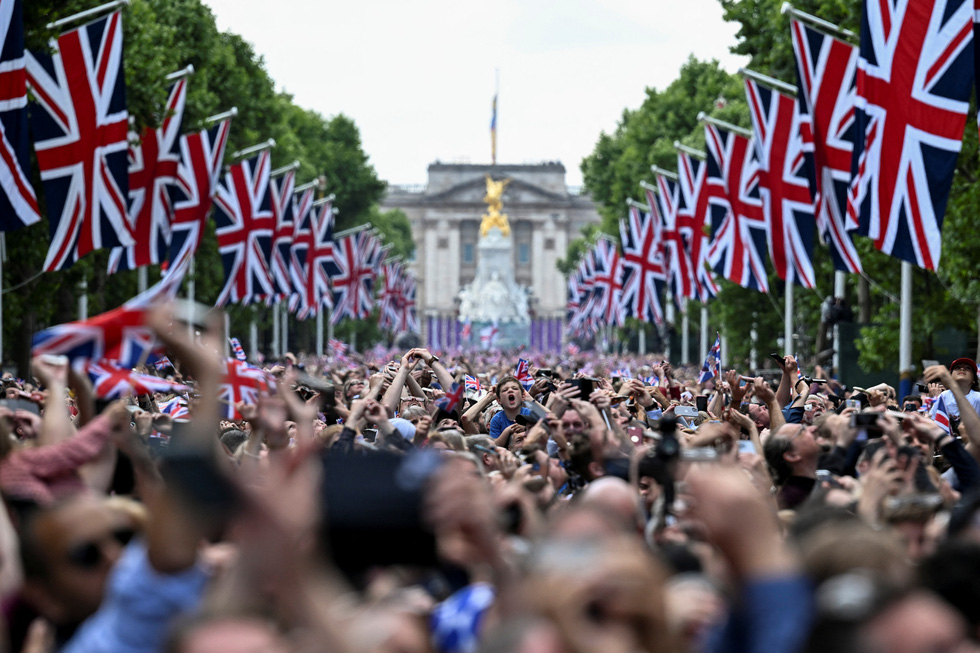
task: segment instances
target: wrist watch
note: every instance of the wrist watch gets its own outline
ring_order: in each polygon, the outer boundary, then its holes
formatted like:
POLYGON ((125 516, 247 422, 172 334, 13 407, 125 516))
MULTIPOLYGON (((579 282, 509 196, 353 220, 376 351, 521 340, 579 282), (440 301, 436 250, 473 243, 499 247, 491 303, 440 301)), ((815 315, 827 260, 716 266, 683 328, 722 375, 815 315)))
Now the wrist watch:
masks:
POLYGON ((430 365, 434 363, 434 362, 438 362, 440 361, 439 357, 433 355, 430 359, 427 364, 430 365))

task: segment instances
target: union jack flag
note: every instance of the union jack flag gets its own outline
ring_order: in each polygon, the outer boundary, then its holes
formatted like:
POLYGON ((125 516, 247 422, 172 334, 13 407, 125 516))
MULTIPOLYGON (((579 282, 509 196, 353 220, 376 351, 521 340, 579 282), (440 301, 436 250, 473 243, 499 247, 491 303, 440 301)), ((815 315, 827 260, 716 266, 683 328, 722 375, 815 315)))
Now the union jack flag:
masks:
POLYGON ((168 357, 165 356, 160 358, 160 359, 153 363, 154 367, 157 371, 163 371, 174 366, 168 357))
POLYGON ((219 400, 223 407, 223 414, 226 419, 242 419, 235 407, 236 403, 255 404, 260 396, 267 394, 274 389, 265 371, 237 359, 225 359, 223 378, 219 388, 219 400))
POLYGON ((233 353, 236 359, 240 361, 247 361, 247 356, 242 346, 240 340, 234 337, 230 337, 229 341, 231 345, 233 353))
POLYGON ((941 229, 956 161, 960 149, 968 108, 972 64, 970 54, 973 35, 970 4, 965 0, 894 0, 890 2, 865 2, 862 18, 861 45, 857 76, 856 123, 857 135, 852 162, 853 175, 848 197, 848 213, 859 222, 858 233, 872 237, 878 250, 932 271, 938 267, 941 250, 941 229))
POLYGON ((813 199, 810 192, 812 173, 812 133, 806 116, 800 112, 794 98, 767 88, 750 79, 745 79, 745 87, 753 125, 754 143, 759 164, 759 189, 769 237, 769 254, 779 278, 810 288, 816 286, 812 258, 815 224, 813 199))
POLYGON ((690 258, 693 269, 693 298, 698 299, 703 303, 717 295, 719 289, 708 260, 710 245, 709 231, 711 226, 708 202, 708 188, 705 182, 707 167, 703 161, 698 160, 683 152, 678 152, 679 202, 677 213, 678 228, 687 239, 690 249, 690 258))
POLYGON ((127 217, 128 176, 127 171, 128 117, 123 69, 122 15, 118 11, 63 34, 49 45, 54 54, 28 52, 26 58, 27 77, 35 102, 31 106, 30 117, 38 163, 45 191, 51 232, 51 242, 44 266, 45 271, 64 269, 89 252, 97 249, 132 245, 134 240, 127 217))
POLYGON ((39 222, 40 216, 37 199, 29 176, 30 168, 27 101, 27 77, 25 63, 23 21, 21 0, 3 0, 0 4, 0 231, 8 231, 39 222))
POLYGON ((514 376, 521 384, 526 391, 533 385, 534 380, 530 373, 530 364, 528 360, 521 358, 518 362, 516 367, 514 376))
POLYGON ((313 208, 309 220, 309 233, 305 241, 306 245, 307 277, 305 282, 307 315, 315 315, 321 308, 334 306, 334 299, 331 289, 331 278, 338 273, 339 267, 337 259, 337 245, 334 239, 334 216, 332 203, 328 201, 323 204, 319 214, 313 208))
POLYGON ((380 307, 379 326, 383 329, 394 330, 400 321, 403 285, 403 269, 401 264, 397 262, 390 262, 383 265, 384 282, 379 291, 379 301, 380 307))
POLYGON ((648 187, 645 190, 649 204, 659 216, 662 224, 662 237, 665 265, 668 275, 674 301, 681 310, 686 310, 686 298, 693 296, 693 270, 688 248, 677 219, 677 213, 679 202, 679 188, 677 184, 664 176, 657 173, 657 193, 648 187))
POLYGON ((416 304, 417 284, 415 278, 408 274, 405 274, 402 279, 401 298, 401 303, 398 316, 399 320, 396 326, 396 331, 418 333, 420 330, 417 313, 416 304))
POLYGON ((744 287, 768 293, 768 280, 765 267, 766 227, 758 188, 759 172, 753 145, 748 138, 710 124, 706 124, 707 166, 707 180, 711 213, 713 238, 709 255, 710 261, 718 274, 744 287))
POLYGON ((858 52, 856 47, 815 30, 792 18, 791 30, 797 68, 799 109, 808 116, 813 135, 815 169, 811 187, 819 233, 829 246, 835 269, 859 274, 863 269, 851 235, 847 232, 847 192, 851 175, 851 162, 854 145, 854 107, 856 92, 855 86, 858 52))
POLYGON ((328 346, 335 356, 341 356, 345 354, 347 350, 347 345, 341 341, 334 339, 328 340, 328 346))
POLYGON ((373 287, 374 271, 383 257, 378 239, 366 229, 343 237, 336 243, 337 251, 333 261, 337 273, 331 276, 334 309, 330 319, 334 324, 344 318, 357 319, 368 317, 373 309, 373 287))
POLYGON ((154 335, 144 324, 145 308, 128 308, 123 306, 83 321, 72 322, 48 328, 35 334, 33 339, 32 354, 36 356, 46 354, 63 354, 73 361, 96 361, 104 359, 116 361, 125 366, 133 367, 143 362, 155 360, 151 353, 158 347, 154 335))
MULTIPOLYGON (((620 220, 623 277, 622 288, 622 304, 627 315, 648 323, 662 324, 663 320, 661 297, 666 281, 666 276, 660 238, 661 225, 653 214, 641 211, 637 206, 630 205, 627 220, 620 220)), ((571 280, 573 310, 578 309, 580 300, 577 277, 573 276, 571 280)))
POLYGON ((944 429, 947 433, 951 433, 951 426, 949 416, 944 397, 942 395, 936 400, 932 417, 937 424, 944 429))
POLYGON ((272 177, 270 181, 271 205, 275 225, 273 235, 270 265, 276 289, 276 298, 280 300, 291 297, 294 292, 289 270, 292 241, 295 229, 293 217, 295 208, 295 169, 290 169, 280 176, 272 177))
POLYGON ((205 225, 221 170, 231 125, 230 120, 224 120, 206 130, 185 135, 181 139, 181 158, 174 195, 174 216, 172 224, 168 266, 172 266, 182 259, 188 259, 197 251, 205 231, 205 225))
POLYGON ((592 255, 594 266, 593 289, 594 294, 593 311, 593 317, 600 322, 615 326, 622 326, 625 320, 621 298, 622 292, 623 267, 616 244, 608 238, 600 238, 592 249, 592 255))
POLYGON ((312 307, 309 300, 307 259, 313 236, 314 190, 310 188, 301 193, 295 204, 294 213, 294 228, 290 247, 289 270, 291 282, 294 292, 290 299, 289 309, 299 317, 304 318, 316 310, 317 302, 313 302, 312 307))
POLYGON ((703 384, 713 378, 720 378, 720 369, 721 345, 720 334, 716 334, 716 341, 707 354, 701 369, 697 384, 703 384))
POLYGON ((129 147, 129 200, 128 217, 136 242, 129 247, 112 249, 108 265, 109 274, 121 269, 130 270, 143 266, 162 263, 167 258, 171 236, 171 225, 173 218, 173 190, 176 185, 180 158, 180 134, 186 99, 187 79, 182 79, 172 86, 160 128, 144 130, 140 142, 129 147))
POLYGON ((481 385, 479 379, 476 377, 468 375, 464 375, 464 379, 465 387, 466 391, 470 391, 477 392, 481 390, 481 385))
POLYGON ((214 215, 219 248, 225 272, 225 285, 218 297, 216 306, 225 306, 229 301, 245 303, 262 300, 274 295, 273 279, 269 264, 272 238, 275 225, 271 208, 269 191, 271 154, 268 149, 231 167, 223 182, 218 185, 214 215))
POLYGON ((186 399, 182 397, 175 397, 162 404, 158 404, 159 408, 159 412, 170 415, 175 419, 187 418, 190 416, 190 412, 188 408, 186 399))
POLYGON ((453 383, 450 390, 442 397, 436 400, 435 405, 440 409, 448 413, 452 413, 456 411, 464 396, 465 388, 457 383, 453 383))
POLYGON ((118 366, 111 361, 103 361, 88 364, 87 371, 97 397, 101 399, 116 399, 132 395, 142 395, 158 393, 186 392, 189 387, 155 376, 137 373, 131 369, 118 366))

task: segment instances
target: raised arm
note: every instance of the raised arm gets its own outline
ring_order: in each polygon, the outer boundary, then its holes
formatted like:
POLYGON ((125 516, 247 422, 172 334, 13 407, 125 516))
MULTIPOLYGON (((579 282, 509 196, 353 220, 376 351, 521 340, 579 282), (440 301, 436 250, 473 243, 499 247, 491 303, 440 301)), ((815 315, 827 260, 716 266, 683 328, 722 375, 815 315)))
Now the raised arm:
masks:
POLYGON ((45 400, 41 427, 38 437, 38 445, 42 446, 56 444, 69 438, 76 432, 65 405, 65 397, 68 386, 68 359, 63 356, 44 355, 36 357, 32 360, 32 373, 45 386, 47 393, 45 400))
POLYGON ((923 373, 928 383, 939 382, 951 391, 956 401, 961 423, 961 427, 967 438, 966 448, 974 457, 980 460, 980 417, 966 396, 953 379, 949 370, 944 365, 935 365, 926 369, 923 373))

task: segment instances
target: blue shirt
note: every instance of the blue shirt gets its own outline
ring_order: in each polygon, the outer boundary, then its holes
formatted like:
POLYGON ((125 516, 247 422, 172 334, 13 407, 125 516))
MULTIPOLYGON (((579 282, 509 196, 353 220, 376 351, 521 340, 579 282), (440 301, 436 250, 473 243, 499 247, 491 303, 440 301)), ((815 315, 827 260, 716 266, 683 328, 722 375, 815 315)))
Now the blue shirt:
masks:
MULTIPOLYGON (((509 420, 503 410, 499 410, 491 420, 489 427, 489 434, 495 441, 507 427, 515 423, 515 421, 509 420)), ((520 409, 519 414, 524 415, 530 415, 531 411, 527 408, 523 406, 520 409)))
POLYGON ((138 540, 129 544, 109 576, 103 601, 97 612, 86 620, 62 649, 60 653, 147 653, 159 651, 174 619, 182 614, 196 609, 203 595, 209 577, 202 567, 196 566, 177 574, 160 574, 149 563, 145 542, 138 540))

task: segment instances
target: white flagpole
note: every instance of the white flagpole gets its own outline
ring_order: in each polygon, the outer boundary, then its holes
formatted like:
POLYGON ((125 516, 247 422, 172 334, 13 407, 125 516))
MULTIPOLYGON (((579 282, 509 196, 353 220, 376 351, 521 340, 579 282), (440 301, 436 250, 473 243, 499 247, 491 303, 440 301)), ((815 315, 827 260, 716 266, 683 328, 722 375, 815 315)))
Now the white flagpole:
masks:
POLYGON ((251 359, 253 362, 258 360, 258 330, 256 320, 253 314, 250 320, 249 330, 251 359))
POLYGON ((57 29, 69 24, 105 13, 110 12, 118 8, 129 5, 130 0, 115 0, 106 4, 87 10, 72 15, 53 22, 46 25, 47 29, 52 30, 57 29))
POLYGON ((288 309, 282 311, 281 340, 282 341, 281 348, 281 355, 284 356, 289 350, 288 341, 289 313, 288 309))
MULTIPOLYGON (((840 337, 839 322, 834 324, 833 339, 833 365, 834 373, 839 375, 840 371, 840 337)), ((835 271, 834 297, 843 299, 845 296, 846 273, 842 271, 835 271)))
POLYGON ((317 311, 316 320, 316 337, 315 350, 317 358, 322 358, 323 354, 323 340, 324 318, 324 310, 322 307, 317 311))
POLYGON ((224 321, 224 343, 223 348, 225 358, 229 357, 230 337, 230 317, 228 313, 224 311, 223 315, 224 321))
POLYGON ((666 335, 665 350, 665 354, 668 361, 671 359, 671 346, 672 342, 671 331, 674 326, 675 314, 672 292, 668 290, 665 295, 666 301, 665 313, 666 321, 668 327, 663 331, 666 335))
POLYGON ((790 2, 784 2, 781 8, 781 13, 789 15, 803 22, 820 31, 830 32, 832 36, 840 37, 854 44, 858 44, 859 36, 851 31, 840 27, 830 22, 794 8, 790 2))
POLYGON ((702 360, 706 358, 709 346, 708 341, 709 337, 708 328, 708 309, 706 305, 702 305, 701 310, 700 346, 701 356, 702 360))
POLYGON ((784 350, 786 355, 794 356, 793 333, 794 287, 793 276, 791 273, 786 281, 784 316, 784 350))
POLYGON ((901 381, 905 383, 912 368, 912 281, 912 264, 903 260, 901 270, 900 332, 899 361, 899 369, 901 381))
POLYGON ((751 345, 750 356, 750 366, 754 373, 758 368, 758 351, 757 347, 758 341, 758 335, 756 322, 754 320, 750 332, 751 345))
POLYGON ((273 306, 273 315, 272 324, 273 328, 272 343, 272 356, 277 359, 281 357, 280 348, 280 320, 281 302, 276 302, 273 306))
POLYGON ((86 320, 88 316, 88 303, 87 292, 88 286, 87 281, 84 277, 80 282, 79 289, 78 308, 79 320, 86 320))
POLYGON ((782 81, 746 68, 739 68, 738 73, 745 77, 750 79, 762 85, 794 97, 798 94, 796 86, 783 82, 782 81))
POLYGON ((646 355, 646 323, 641 321, 640 326, 638 333, 638 349, 640 355, 646 355))
POLYGON ((147 290, 148 276, 146 267, 142 266, 137 269, 138 273, 138 292, 141 294, 147 290))
POLYGON ((697 117, 697 121, 707 123, 718 127, 744 136, 748 138, 754 137, 752 131, 725 121, 708 116, 705 112, 700 112, 697 117))
POLYGON ((685 365, 689 363, 689 352, 690 330, 689 317, 686 311, 682 315, 682 334, 681 357, 681 364, 685 365))

